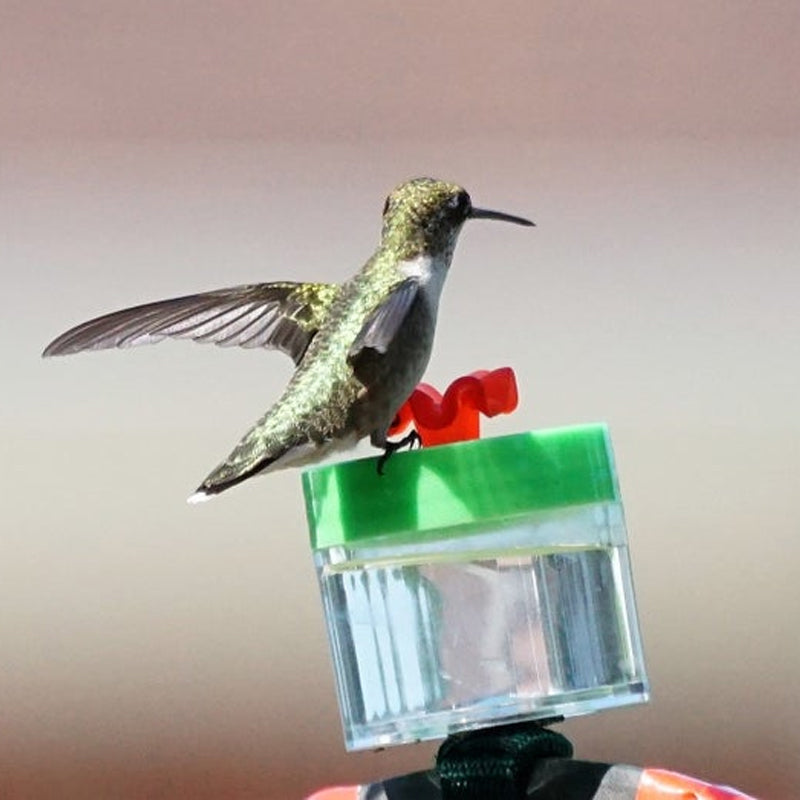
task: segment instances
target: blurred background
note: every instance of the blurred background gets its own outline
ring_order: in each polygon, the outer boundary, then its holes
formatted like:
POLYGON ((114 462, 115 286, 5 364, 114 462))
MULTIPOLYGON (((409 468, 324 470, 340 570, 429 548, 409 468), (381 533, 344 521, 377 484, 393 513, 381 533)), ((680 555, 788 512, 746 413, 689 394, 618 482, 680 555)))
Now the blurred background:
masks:
POLYGON ((798 621, 800 397, 800 138, 800 7, 791 0, 676 2, 349 2, 325 4, 215 0, 140 2, 0 0, 0 268, 3 279, 0 354, 3 374, 0 557, 0 798, 290 798, 334 782, 362 782, 429 766, 436 744, 345 755, 296 470, 247 482, 204 506, 183 501, 278 394, 292 371, 282 354, 223 350, 184 342, 41 361, 42 347, 67 327, 117 307, 265 279, 341 281, 357 270, 377 243, 384 194, 407 177, 427 174, 463 183, 477 204, 532 217, 537 229, 470 223, 463 232, 444 294, 428 381, 442 388, 463 372, 511 364, 517 371, 522 403, 515 415, 485 422, 485 435, 600 420, 610 423, 626 504, 641 623, 654 700, 647 706, 569 721, 561 727, 582 758, 670 767, 767 798, 795 796, 799 778, 798 621))

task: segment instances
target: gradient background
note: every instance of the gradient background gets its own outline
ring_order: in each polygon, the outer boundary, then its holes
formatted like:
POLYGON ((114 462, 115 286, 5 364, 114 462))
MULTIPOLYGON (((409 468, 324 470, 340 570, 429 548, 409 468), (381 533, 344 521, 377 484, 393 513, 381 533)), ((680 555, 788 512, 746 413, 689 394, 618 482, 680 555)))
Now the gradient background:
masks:
POLYGON ((485 424, 487 435, 603 419, 611 424, 626 502, 641 622, 653 692, 649 706, 570 721, 563 726, 581 757, 672 767, 767 798, 796 797, 798 780, 799 571, 800 241, 800 5, 788 2, 405 2, 133 2, 0 0, 0 267, 3 279, 0 355, 3 373, 0 574, 0 798, 289 798, 329 783, 363 781, 428 766, 436 744, 345 756, 296 471, 251 481, 206 505, 190 507, 183 500, 281 390, 292 364, 280 354, 228 351, 181 342, 44 362, 38 353, 58 332, 89 317, 135 303, 251 281, 278 279, 342 280, 356 270, 375 245, 384 193, 406 177, 427 173, 463 183, 479 204, 533 217, 536 230, 472 222, 463 233, 444 295, 435 350, 426 378, 441 388, 461 372, 510 364, 516 369, 523 399, 517 414, 485 424))

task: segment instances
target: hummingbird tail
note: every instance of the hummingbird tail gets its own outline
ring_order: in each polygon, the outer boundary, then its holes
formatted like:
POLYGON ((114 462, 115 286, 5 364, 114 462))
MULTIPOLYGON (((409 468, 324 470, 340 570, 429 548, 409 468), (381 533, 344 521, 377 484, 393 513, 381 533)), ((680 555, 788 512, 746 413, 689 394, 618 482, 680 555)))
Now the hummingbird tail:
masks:
POLYGON ((251 466, 237 471, 234 465, 229 462, 223 463, 207 476, 195 492, 186 501, 192 504, 206 501, 220 493, 267 469, 281 456, 262 459, 251 466))
POLYGON ((242 458, 242 451, 237 448, 226 461, 221 464, 203 481, 194 494, 187 499, 189 503, 202 502, 253 476, 289 467, 296 467, 315 463, 335 452, 352 448, 360 438, 355 432, 345 436, 320 442, 305 440, 296 440, 283 445, 281 449, 270 454, 264 454, 259 458, 242 458))

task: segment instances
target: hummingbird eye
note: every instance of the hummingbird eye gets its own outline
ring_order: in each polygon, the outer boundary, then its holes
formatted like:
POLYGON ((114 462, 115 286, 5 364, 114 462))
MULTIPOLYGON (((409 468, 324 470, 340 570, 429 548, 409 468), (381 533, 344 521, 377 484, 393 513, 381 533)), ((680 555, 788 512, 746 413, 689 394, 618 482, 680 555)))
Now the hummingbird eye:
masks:
POLYGON ((449 208, 459 216, 467 217, 471 204, 469 196, 465 191, 461 191, 450 197, 447 204, 449 208))

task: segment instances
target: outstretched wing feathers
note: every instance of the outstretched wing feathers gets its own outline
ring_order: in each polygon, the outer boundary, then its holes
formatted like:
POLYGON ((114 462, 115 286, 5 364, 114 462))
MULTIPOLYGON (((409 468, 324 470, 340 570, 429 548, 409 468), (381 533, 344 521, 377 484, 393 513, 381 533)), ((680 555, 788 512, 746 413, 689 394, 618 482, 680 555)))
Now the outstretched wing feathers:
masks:
POLYGON ((325 319, 328 309, 340 289, 334 284, 282 282, 248 285, 186 296, 142 305, 101 316, 74 327, 57 338, 45 350, 43 356, 63 355, 88 350, 130 347, 158 342, 165 338, 189 338, 201 342, 211 342, 221 346, 260 347, 278 349, 290 355, 296 364, 301 360, 309 343, 325 319))

